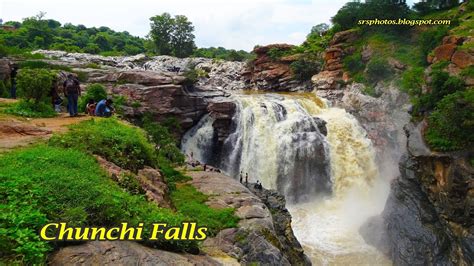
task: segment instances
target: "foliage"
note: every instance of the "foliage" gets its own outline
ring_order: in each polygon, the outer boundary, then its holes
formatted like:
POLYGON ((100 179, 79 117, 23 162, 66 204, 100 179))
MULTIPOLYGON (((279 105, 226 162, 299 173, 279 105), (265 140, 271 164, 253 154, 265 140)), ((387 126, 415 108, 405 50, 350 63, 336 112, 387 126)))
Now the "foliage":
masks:
POLYGON ((5 82, 2 80, 0 80, 0 98, 7 98, 10 94, 10 89, 11 85, 10 82, 5 82))
POLYGON ((184 156, 181 152, 178 147, 177 139, 170 133, 170 128, 176 128, 179 126, 176 120, 169 119, 161 124, 153 121, 151 115, 145 115, 142 121, 142 126, 148 134, 149 138, 152 142, 156 144, 155 150, 156 149, 160 157, 165 159, 174 164, 182 164, 184 161, 184 156))
POLYGON ((414 67, 404 72, 401 77, 401 88, 411 96, 417 97, 421 95, 422 89, 423 84, 424 86, 424 68, 420 67, 414 67))
POLYGON ((343 62, 345 67, 349 72, 349 73, 353 75, 362 71, 365 69, 365 65, 362 60, 362 56, 360 52, 358 52, 351 55, 344 57, 343 62))
POLYGON ((0 31, 0 42, 10 49, 9 54, 15 53, 20 54, 30 50, 42 49, 61 50, 69 52, 84 52, 96 54, 115 51, 121 54, 128 54, 132 55, 144 52, 144 40, 138 37, 134 37, 127 32, 116 32, 106 27, 97 27, 88 28, 83 25, 74 25, 67 23, 62 25, 57 21, 49 19, 44 19, 44 13, 37 16, 24 19, 23 22, 5 22, 16 25, 17 30, 13 31, 0 31))
POLYGON ((186 184, 177 187, 177 189, 171 192, 171 198, 179 213, 192 218, 200 225, 205 225, 209 228, 208 235, 213 236, 223 229, 227 228, 236 227, 239 220, 239 218, 234 215, 234 208, 214 209, 204 204, 208 200, 208 196, 196 190, 193 186, 186 184))
POLYGON ((17 79, 17 86, 18 96, 28 100, 33 100, 37 104, 42 101, 45 101, 50 92, 51 92, 52 84, 55 74, 54 72, 44 69, 22 69, 18 72, 17 79))
POLYGON ((135 172, 147 165, 152 166, 158 166, 153 145, 148 142, 145 132, 138 128, 126 125, 114 118, 109 118, 105 119, 95 119, 82 122, 71 126, 67 134, 54 136, 50 140, 50 144, 56 146, 78 149, 90 153, 99 155, 121 167, 135 172))
MULTIPOLYGON (((349 2, 342 7, 331 20, 335 24, 339 25, 342 30, 350 29, 358 26, 358 20, 378 19, 380 20, 389 19, 393 19, 397 20, 401 18, 408 18, 410 14, 410 10, 404 1, 371 0, 364 3, 358 2, 349 2)), ((363 29, 367 30, 369 29, 382 32, 388 30, 394 30, 399 32, 406 29, 406 27, 399 25, 378 25, 374 27, 364 27, 363 29)))
POLYGON ((184 77, 186 78, 183 84, 187 86, 191 86, 195 84, 200 78, 205 77, 206 77, 208 73, 204 70, 199 68, 196 68, 195 65, 188 65, 184 73, 184 77))
POLYGON ((241 50, 235 51, 237 50, 231 49, 229 50, 222 47, 210 47, 208 48, 199 48, 195 50, 194 51, 192 55, 193 57, 197 57, 212 58, 225 60, 230 61, 242 61, 249 60, 251 56, 251 54, 245 51, 241 50))
POLYGON ((97 84, 91 84, 86 87, 85 94, 83 94, 79 100, 78 109, 81 110, 85 110, 86 106, 89 101, 89 100, 93 100, 97 103, 99 101, 107 98, 107 94, 103 85, 99 84, 95 83, 97 84))
POLYGON ((437 104, 440 101, 446 96, 455 92, 464 90, 465 86, 464 82, 459 78, 452 76, 450 76, 447 72, 435 69, 430 73, 431 79, 430 86, 432 91, 424 95, 420 99, 420 104, 422 109, 426 111, 432 110, 437 104))
POLYGON ((10 106, 2 111, 5 113, 14 115, 18 116, 34 118, 42 118, 53 117, 57 115, 57 114, 53 109, 51 104, 42 102, 36 103, 32 101, 28 100, 20 100, 20 101, 10 106))
POLYGON ((425 136, 428 143, 433 149, 445 151, 462 149, 466 147, 471 147, 474 143, 474 135, 471 133, 474 132, 474 90, 471 89, 466 91, 458 91, 445 97, 437 103, 435 111, 429 116, 429 126, 425 136))
POLYGON ((270 49, 269 49, 267 53, 267 54, 273 61, 277 61, 278 60, 282 57, 291 53, 291 50, 282 49, 276 48, 278 47, 274 47, 270 49))
POLYGON ((382 58, 374 58, 368 63, 367 68, 367 77, 368 81, 374 84, 380 81, 387 79, 393 74, 393 70, 392 68, 388 63, 386 59, 382 58))
POLYGON ((34 60, 35 61, 29 60, 28 61, 24 61, 20 63, 19 64, 19 68, 39 69, 40 69, 61 70, 71 72, 72 70, 71 68, 67 66, 50 64, 44 61, 40 61, 34 60))
POLYGON ((189 22, 186 16, 178 15, 173 17, 168 13, 164 13, 150 18, 151 24, 151 30, 149 35, 153 42, 154 46, 155 52, 161 55, 173 55, 182 58, 191 55, 195 47, 194 39, 195 37, 193 33, 194 27, 190 21, 189 22))
POLYGON ((313 75, 319 72, 321 68, 321 64, 319 61, 315 61, 303 58, 301 58, 296 61, 292 62, 290 65, 290 67, 293 72, 295 78, 300 81, 305 81, 310 80, 313 75))
MULTIPOLYGON (((2 260, 16 261, 21 264, 39 264, 44 263, 47 252, 52 250, 54 242, 46 242, 39 239, 37 231, 48 222, 64 221, 73 226, 104 226, 109 227, 118 225, 122 222, 128 222, 133 226, 143 221, 147 226, 156 221, 164 222, 173 225, 177 225, 186 220, 182 215, 173 213, 165 209, 161 209, 150 203, 142 196, 133 196, 124 191, 106 176, 94 158, 79 151, 41 145, 35 147, 19 150, 2 155, 0 161, 0 225, 0 248, 2 252, 2 260)), ((197 249, 197 243, 189 241, 167 241, 159 240, 148 244, 169 250, 182 251, 197 249)))

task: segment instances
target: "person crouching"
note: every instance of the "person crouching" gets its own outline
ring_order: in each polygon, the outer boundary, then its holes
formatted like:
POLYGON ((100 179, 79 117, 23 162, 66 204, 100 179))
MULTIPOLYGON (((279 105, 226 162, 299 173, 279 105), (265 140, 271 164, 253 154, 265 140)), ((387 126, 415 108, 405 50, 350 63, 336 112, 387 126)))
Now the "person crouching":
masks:
POLYGON ((95 115, 101 117, 111 117, 115 110, 112 106, 113 102, 113 100, 109 98, 108 99, 104 99, 98 102, 95 109, 95 115))

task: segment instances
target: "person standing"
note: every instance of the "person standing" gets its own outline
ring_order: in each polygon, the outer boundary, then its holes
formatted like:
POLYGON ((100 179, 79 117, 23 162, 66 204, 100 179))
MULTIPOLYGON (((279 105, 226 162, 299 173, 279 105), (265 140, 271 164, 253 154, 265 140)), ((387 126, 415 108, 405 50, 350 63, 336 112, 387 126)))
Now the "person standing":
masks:
POLYGON ((248 173, 246 173, 245 180, 245 184, 247 187, 248 183, 248 173))
POLYGON ((243 174, 241 170, 240 175, 240 182, 242 185, 243 181, 243 174))
POLYGON ((17 72, 18 70, 16 66, 13 66, 12 69, 10 77, 11 81, 11 84, 10 95, 12 99, 16 99, 16 78, 17 72))
POLYGON ((78 115, 78 96, 79 98, 81 92, 80 89, 80 85, 78 80, 71 74, 69 74, 63 85, 65 94, 68 100, 68 110, 71 117, 74 117, 78 115))

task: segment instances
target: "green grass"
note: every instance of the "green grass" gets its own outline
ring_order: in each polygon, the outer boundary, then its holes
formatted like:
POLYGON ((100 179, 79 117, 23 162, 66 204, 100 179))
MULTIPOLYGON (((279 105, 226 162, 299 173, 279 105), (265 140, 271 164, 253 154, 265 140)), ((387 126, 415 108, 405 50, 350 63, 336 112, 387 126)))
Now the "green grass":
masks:
POLYGON ((157 158, 153 145, 147 139, 145 132, 139 128, 127 125, 115 118, 105 118, 107 119, 96 118, 71 126, 69 131, 66 134, 53 136, 50 141, 52 145, 76 149, 99 155, 121 167, 135 172, 147 165, 154 167, 158 167, 157 158))
POLYGON ((208 227, 209 231, 209 235, 214 235, 224 228, 236 227, 239 220, 239 218, 234 215, 234 208, 214 209, 209 207, 204 203, 208 200, 208 196, 198 191, 192 186, 188 184, 181 184, 171 194, 171 198, 179 213, 191 218, 202 226, 204 225, 208 227))
MULTIPOLYGON (((173 213, 169 210, 159 208, 155 205, 146 201, 143 196, 130 195, 107 177, 93 157, 77 150, 40 145, 4 154, 0 158, 0 215, 0 247, 3 263, 9 264, 13 262, 24 264, 44 263, 47 253, 53 250, 56 244, 64 245, 68 243, 45 242, 39 239, 37 232, 41 227, 49 222, 65 221, 74 226, 110 226, 117 225, 122 222, 128 222, 133 225, 142 222, 149 225, 153 222, 165 222, 171 225, 178 225, 182 222, 188 220, 182 215, 173 213)), ((188 241, 166 241, 159 240, 147 244, 170 250, 189 250, 197 248, 197 243, 188 241)))
POLYGON ((50 104, 41 102, 37 104, 30 101, 25 100, 21 100, 17 103, 9 104, 4 108, 0 109, 0 112, 7 114, 24 117, 35 118, 46 118, 58 116, 56 112, 55 112, 50 104))

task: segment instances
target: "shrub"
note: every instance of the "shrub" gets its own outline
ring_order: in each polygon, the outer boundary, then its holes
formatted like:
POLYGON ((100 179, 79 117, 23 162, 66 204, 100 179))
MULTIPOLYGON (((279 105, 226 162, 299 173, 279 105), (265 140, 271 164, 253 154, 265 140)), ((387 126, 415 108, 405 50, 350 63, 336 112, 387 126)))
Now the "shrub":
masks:
POLYGON ((365 69, 365 65, 362 60, 362 56, 361 53, 354 53, 353 55, 347 56, 344 59, 344 65, 347 70, 353 75, 362 71, 365 69))
POLYGON ((429 126, 425 136, 429 145, 434 149, 444 151, 463 149, 463 148, 470 147, 474 144, 474 135, 471 133, 474 132, 474 90, 460 91, 446 96, 436 105, 436 109, 429 117, 429 126))
POLYGON ((33 100, 37 104, 42 101, 46 101, 47 96, 50 94, 52 86, 52 82, 55 76, 54 72, 44 69, 21 69, 17 76, 17 89, 19 97, 24 98, 28 100, 33 100))
POLYGON ((19 65, 20 68, 38 69, 42 69, 61 70, 71 72, 72 70, 70 67, 61 65, 56 65, 50 64, 46 62, 42 61, 23 61, 25 62, 21 62, 19 65))
POLYGON ((3 98, 7 98, 9 96, 10 92, 10 84, 9 82, 5 82, 2 80, 0 80, 0 97, 3 98))
POLYGON ((194 64, 190 66, 188 66, 186 71, 184 73, 185 78, 186 78, 183 84, 187 86, 191 86, 195 84, 200 78, 205 77, 206 77, 208 73, 202 69, 195 68, 194 64))
POLYGON ((367 77, 368 81, 374 84, 385 79, 386 79, 390 78, 393 73, 393 69, 391 67, 388 63, 386 59, 382 58, 375 58, 370 61, 367 66, 367 77))
POLYGON ((449 27, 447 26, 439 26, 435 27, 430 27, 430 29, 422 32, 419 37, 419 46, 421 49, 422 62, 423 62, 427 63, 426 59, 429 53, 437 46, 441 43, 442 38, 448 34, 449 27))
POLYGON ((194 221, 201 225, 205 225, 209 228, 208 235, 213 236, 223 229, 227 228, 236 227, 239 220, 239 218, 234 215, 234 208, 214 209, 204 204, 208 200, 208 196, 198 191, 191 185, 186 184, 180 186, 171 193, 171 198, 179 213, 189 217, 192 217, 194 221))
POLYGON ((169 129, 174 127, 176 129, 177 121, 168 120, 161 124, 153 121, 152 117, 149 115, 145 115, 142 122, 144 128, 148 135, 151 141, 156 144, 156 149, 159 156, 167 160, 171 163, 178 164, 182 164, 184 161, 184 156, 179 149, 176 138, 170 133, 169 129))
MULTIPOLYGON (((143 196, 133 196, 124 191, 107 177, 94 158, 78 151, 42 145, 24 149, 1 155, 0 164, 0 209, 0 248, 2 256, 2 260, 15 261, 20 264, 44 264, 47 252, 51 251, 56 244, 70 244, 66 242, 46 242, 39 239, 37 231, 48 222, 64 221, 74 226, 104 226, 109 227, 118 225, 122 222, 128 222, 133 225, 143 222, 147 225, 158 221, 167 223, 171 225, 177 225, 188 219, 181 215, 173 213, 169 210, 159 208, 155 205, 146 201, 143 196)), ((185 241, 168 241, 158 240, 147 244, 169 250, 182 251, 190 251, 197 249, 197 242, 185 241)), ((145 235, 149 235, 149 225, 145 226, 145 235)))
POLYGON ((430 75, 431 77, 430 88, 431 86, 431 92, 423 95, 421 100, 423 107, 427 110, 432 110, 440 100, 442 100, 445 96, 465 89, 464 81, 456 77, 450 75, 446 72, 438 70, 433 70, 430 75))
POLYGON ((422 87, 425 83, 424 78, 424 68, 420 67, 414 67, 404 72, 401 77, 401 88, 411 96, 415 96, 415 97, 420 95, 422 91, 422 87))
POLYGON ((50 103, 46 103, 42 102, 37 103, 27 100, 20 100, 19 102, 12 105, 5 109, 4 112, 10 114, 25 117, 36 118, 53 117, 57 115, 57 114, 53 109, 50 103))
POLYGON ((81 96, 80 101, 79 99, 78 109, 81 110, 85 110, 85 108, 89 100, 93 100, 96 102, 107 98, 107 94, 104 87, 100 84, 91 84, 86 87, 85 94, 81 96))
POLYGON ((304 59, 300 59, 290 64, 290 67, 293 72, 295 78, 300 81, 305 81, 310 80, 312 76, 320 71, 321 66, 320 62, 311 60, 304 59))
POLYGON ((71 126, 67 134, 54 136, 50 140, 50 144, 56 146, 79 149, 90 153, 99 155, 121 167, 135 172, 147 165, 158 167, 153 145, 148 142, 145 132, 138 128, 126 125, 114 118, 109 118, 105 119, 95 119, 82 122, 71 126))

